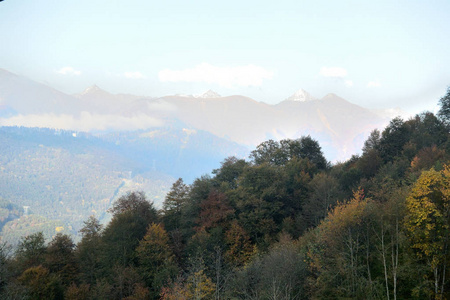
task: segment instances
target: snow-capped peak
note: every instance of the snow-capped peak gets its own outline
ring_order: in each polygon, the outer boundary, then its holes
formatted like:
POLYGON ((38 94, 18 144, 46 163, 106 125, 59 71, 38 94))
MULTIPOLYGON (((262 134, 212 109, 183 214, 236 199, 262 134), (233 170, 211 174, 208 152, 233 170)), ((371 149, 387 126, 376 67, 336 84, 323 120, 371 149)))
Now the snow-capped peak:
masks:
POLYGON ((309 94, 309 93, 302 89, 296 91, 293 95, 286 99, 286 100, 290 101, 303 102, 312 101, 317 99, 309 94))
POLYGON ((82 93, 82 95, 84 95, 98 91, 102 91, 101 90, 98 86, 94 84, 94 85, 91 86, 85 89, 82 93))
POLYGON ((220 97, 222 96, 217 93, 211 90, 209 90, 204 93, 196 97, 199 98, 222 98, 220 97))

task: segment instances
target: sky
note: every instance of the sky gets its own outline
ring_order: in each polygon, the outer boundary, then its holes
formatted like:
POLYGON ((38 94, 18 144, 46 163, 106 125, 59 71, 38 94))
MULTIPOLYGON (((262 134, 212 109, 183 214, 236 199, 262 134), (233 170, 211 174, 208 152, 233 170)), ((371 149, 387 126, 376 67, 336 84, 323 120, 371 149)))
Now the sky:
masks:
POLYGON ((369 108, 399 108, 412 113, 434 109, 450 84, 450 1, 267 1, 172 1, 131 0, 127 1, 85 0, 72 1, 50 0, 5 0, 0 3, 0 68, 46 84, 68 94, 75 94, 94 84, 112 93, 126 93, 156 97, 177 94, 200 94, 210 88, 223 96, 239 94, 270 104, 279 103, 300 88, 319 98, 333 92, 353 103, 369 108))

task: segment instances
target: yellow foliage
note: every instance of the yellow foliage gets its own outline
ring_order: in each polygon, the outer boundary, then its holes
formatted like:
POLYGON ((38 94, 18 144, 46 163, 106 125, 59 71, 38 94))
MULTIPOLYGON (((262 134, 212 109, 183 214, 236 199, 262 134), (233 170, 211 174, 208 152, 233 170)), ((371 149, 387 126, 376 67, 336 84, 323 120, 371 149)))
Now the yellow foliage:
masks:
POLYGON ((64 227, 60 226, 58 227, 56 227, 55 230, 56 232, 60 232, 64 230, 64 227))
POLYGON ((162 300, 189 300, 193 299, 197 300, 206 299, 214 299, 215 288, 216 288, 215 284, 204 274, 203 270, 198 270, 200 271, 195 272, 188 277, 186 282, 183 283, 179 281, 174 284, 171 288, 166 287, 162 289, 161 296, 160 294, 162 300))
POLYGON ((242 266, 246 264, 252 257, 255 253, 256 249, 251 243, 250 239, 248 235, 245 231, 237 222, 233 222, 230 229, 225 233, 225 239, 229 247, 225 254, 226 260, 238 266, 242 266))
POLYGON ((440 264, 444 258, 444 250, 449 232, 450 187, 450 169, 446 165, 443 171, 437 171, 433 169, 428 171, 424 171, 414 185, 406 201, 408 214, 405 220, 406 227, 409 231, 409 235, 414 247, 419 250, 418 255, 430 259, 433 268, 440 264))

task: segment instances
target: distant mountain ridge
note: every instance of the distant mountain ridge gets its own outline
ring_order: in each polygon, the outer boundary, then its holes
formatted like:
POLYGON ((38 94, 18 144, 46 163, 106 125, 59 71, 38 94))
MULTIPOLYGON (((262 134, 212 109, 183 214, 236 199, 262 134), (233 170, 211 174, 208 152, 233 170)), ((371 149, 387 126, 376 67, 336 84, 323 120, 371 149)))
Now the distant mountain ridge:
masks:
POLYGON ((360 150, 365 137, 375 128, 383 128, 390 119, 381 112, 375 112, 353 104, 334 94, 329 94, 320 99, 301 89, 283 101, 275 105, 258 102, 248 97, 237 95, 223 97, 211 90, 199 96, 178 95, 159 97, 146 97, 122 94, 112 94, 95 85, 76 95, 68 95, 23 77, 1 70, 0 75, 0 104, 4 106, 0 111, 0 125, 21 125, 20 121, 27 120, 31 114, 37 119, 35 123, 39 124, 39 117, 56 117, 66 114, 73 117, 70 123, 58 118, 58 125, 68 129, 77 130, 77 124, 83 122, 82 130, 89 130, 89 123, 98 126, 92 130, 118 130, 123 131, 165 126, 181 123, 190 128, 209 132, 216 136, 251 148, 268 139, 298 138, 303 135, 309 135, 318 140, 324 149, 326 157, 331 160, 343 160, 360 150), (14 114, 23 117, 13 119, 14 114))

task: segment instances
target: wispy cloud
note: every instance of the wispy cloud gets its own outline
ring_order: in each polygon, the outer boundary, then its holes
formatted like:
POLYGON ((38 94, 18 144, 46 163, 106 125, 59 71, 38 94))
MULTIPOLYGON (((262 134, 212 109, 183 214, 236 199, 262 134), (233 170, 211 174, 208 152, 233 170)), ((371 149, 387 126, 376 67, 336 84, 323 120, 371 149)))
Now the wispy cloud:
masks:
POLYGON ((214 83, 224 87, 231 88, 237 86, 261 86, 264 79, 271 79, 273 76, 273 72, 267 70, 259 66, 251 65, 228 67, 222 67, 216 66, 206 63, 202 63, 192 68, 181 70, 177 70, 165 69, 160 71, 158 75, 161 82, 197 82, 214 83))
POLYGON ((381 84, 377 78, 376 80, 372 81, 370 81, 367 85, 367 87, 371 88, 374 87, 380 87, 381 85, 381 84))
POLYGON ((332 78, 333 80, 343 84, 348 87, 352 87, 354 83, 353 84, 353 80, 349 79, 346 79, 348 73, 346 69, 341 67, 322 67, 320 70, 319 74, 323 77, 332 78))
POLYGON ((63 67, 55 72, 63 75, 74 75, 78 76, 81 75, 81 71, 76 70, 69 66, 65 67, 63 67))
POLYGON ((320 75, 324 77, 330 77, 339 78, 343 78, 347 76, 347 70, 343 68, 339 67, 322 67, 320 71, 320 75))
POLYGON ((53 114, 41 114, 19 115, 8 118, 0 118, 0 126, 19 126, 30 127, 53 128, 69 130, 85 131, 100 130, 106 130, 110 129, 115 130, 132 130, 145 129, 153 127, 158 127, 163 125, 162 121, 144 114, 139 114, 129 117, 107 114, 98 114, 86 112, 82 112, 80 116, 76 117, 72 115, 63 114, 59 115, 53 114))
POLYGON ((125 72, 124 75, 126 78, 135 79, 144 79, 145 77, 141 72, 135 71, 133 72, 125 72))

